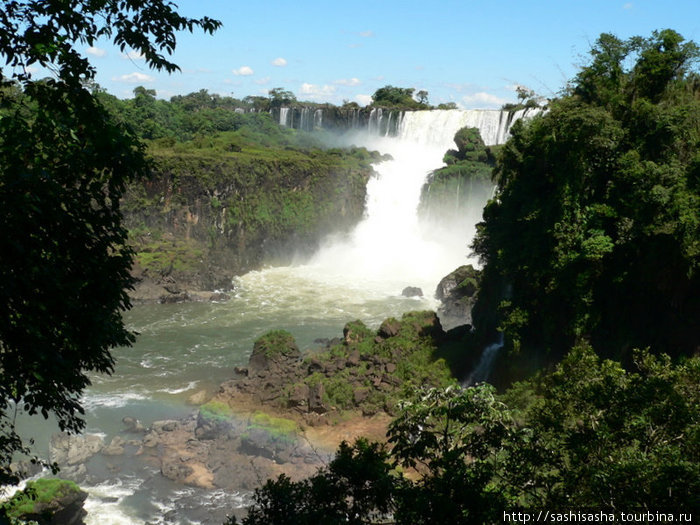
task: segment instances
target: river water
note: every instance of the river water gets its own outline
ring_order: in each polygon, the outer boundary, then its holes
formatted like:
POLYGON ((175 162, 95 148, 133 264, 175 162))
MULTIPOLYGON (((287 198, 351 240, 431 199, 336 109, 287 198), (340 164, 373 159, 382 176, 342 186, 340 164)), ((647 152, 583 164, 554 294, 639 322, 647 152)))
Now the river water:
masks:
MULTIPOLYGON (((203 390, 213 394, 221 382, 232 377, 235 366, 245 366, 255 339, 272 328, 291 331, 301 349, 313 347, 315 339, 339 337, 346 322, 359 319, 376 328, 384 318, 413 310, 437 308, 433 294, 440 279, 458 266, 469 262, 468 245, 486 199, 483 194, 467 205, 463 220, 454 224, 428 224, 417 216, 421 188, 428 173, 441 165, 445 150, 454 147, 452 136, 463 125, 477 125, 495 138, 486 141, 492 143, 504 136, 501 112, 445 112, 407 113, 398 137, 378 137, 360 133, 345 140, 392 155, 393 159, 374 166, 378 175, 369 181, 365 218, 351 234, 326 240, 316 254, 297 254, 297 264, 251 272, 235 279, 233 297, 227 302, 137 306, 125 315, 127 326, 139 334, 134 347, 115 349, 116 369, 112 376, 95 376, 83 399, 86 410, 87 432, 103 435, 107 442, 123 430, 122 417, 136 417, 146 425, 158 420, 185 416, 197 409, 186 403, 189 396, 203 390), (400 294, 406 286, 419 286, 425 294, 423 298, 406 298, 400 294)), ((164 479, 156 469, 139 466, 112 474, 105 464, 103 480, 83 487, 88 491, 88 525, 221 523, 228 512, 247 503, 249 495, 182 487, 164 479)), ((22 422, 25 432, 34 436, 38 453, 46 455, 50 433, 44 422, 33 420, 22 422)))

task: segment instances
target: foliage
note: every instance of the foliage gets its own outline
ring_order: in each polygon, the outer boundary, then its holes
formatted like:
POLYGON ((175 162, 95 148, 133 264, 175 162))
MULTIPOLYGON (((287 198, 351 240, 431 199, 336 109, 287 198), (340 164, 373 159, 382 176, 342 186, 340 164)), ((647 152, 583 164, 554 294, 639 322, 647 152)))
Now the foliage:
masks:
POLYGON ((416 389, 426 386, 443 387, 454 383, 449 366, 441 352, 445 336, 434 311, 406 312, 400 320, 390 318, 384 321, 378 330, 371 330, 359 320, 346 324, 344 331, 344 341, 325 350, 308 356, 305 361, 310 369, 333 369, 333 373, 312 373, 301 381, 309 386, 322 384, 326 397, 325 402, 340 410, 361 410, 366 416, 383 410, 393 414, 401 398, 416 389), (366 396, 355 397, 356 391, 364 392, 366 396), (354 363, 345 366, 354 354, 354 363))
POLYGON ((199 415, 206 420, 213 421, 227 421, 232 417, 233 411, 229 405, 221 401, 212 400, 199 407, 199 415))
POLYGON ((697 182, 700 140, 700 103, 696 73, 689 73, 698 54, 697 47, 668 29, 646 39, 633 38, 623 42, 610 35, 602 35, 591 52, 592 60, 571 83, 567 94, 552 102, 547 113, 526 124, 517 122, 497 164, 498 193, 486 208, 473 247, 485 266, 481 291, 472 316, 478 329, 493 336, 497 329, 504 332, 513 370, 534 359, 556 361, 576 342, 589 340, 600 354, 630 362, 632 348, 650 346, 653 351, 677 355, 694 353, 698 344, 697 320, 700 316, 700 187, 697 182), (519 347, 523 358, 512 359, 519 347))
POLYGON ((273 359, 279 356, 283 356, 292 353, 298 353, 298 348, 292 334, 284 330, 271 330, 258 338, 254 344, 254 352, 263 354, 268 359, 273 359))
POLYGON ((404 88, 388 85, 376 90, 372 97, 372 105, 377 106, 400 109, 428 109, 427 99, 428 93, 422 90, 417 93, 418 100, 414 99, 415 88, 404 88))
POLYGON ((435 217, 441 220, 447 220, 450 225, 463 220, 468 206, 475 201, 482 202, 489 198, 493 190, 492 174, 496 156, 497 147, 486 147, 477 128, 464 127, 457 131, 454 138, 457 150, 451 149, 447 151, 443 159, 446 166, 433 171, 428 177, 422 189, 419 211, 427 217, 435 217))
POLYGON ((593 508, 608 512, 638 508, 674 508, 694 512, 700 505, 700 358, 673 367, 668 356, 657 358, 644 351, 635 353, 635 371, 626 372, 618 363, 600 360, 589 347, 576 347, 554 371, 519 384, 499 397, 491 386, 421 390, 404 406, 387 433, 392 449, 387 453, 381 445, 360 441, 353 447, 343 444, 332 464, 309 479, 294 483, 283 476, 256 491, 255 502, 243 524, 286 523, 299 515, 300 523, 378 523, 389 521, 398 524, 502 524, 504 511, 515 509, 556 509, 593 508), (349 475, 339 480, 338 465, 349 475))
POLYGON ((46 509, 48 515, 46 516, 49 521, 51 512, 46 504, 71 494, 80 492, 80 488, 74 482, 60 479, 41 478, 35 481, 29 481, 26 485, 25 489, 16 493, 12 498, 2 504, 2 508, 4 515, 11 520, 20 520, 24 523, 23 517, 34 514, 41 514, 41 509, 46 509))
POLYGON ((108 37, 123 50, 128 47, 141 53, 150 67, 171 72, 178 68, 163 55, 174 51, 176 30, 200 28, 212 33, 220 24, 206 17, 198 20, 181 17, 170 3, 13 0, 4 3, 0 23, 0 54, 5 61, 0 76, 0 226, 2 230, 0 280, 0 483, 18 481, 8 468, 14 451, 28 452, 14 428, 14 412, 20 408, 30 414, 55 415, 61 429, 74 432, 84 427, 79 397, 89 380, 86 372, 111 372, 114 363, 109 348, 130 344, 134 336, 124 328, 120 312, 130 305, 125 291, 130 285, 131 250, 125 245, 126 232, 121 223, 120 199, 129 180, 148 173, 143 149, 133 133, 116 123, 86 87, 96 73, 75 46, 93 45, 98 38, 108 37), (35 82, 28 71, 36 64, 54 70, 55 77, 35 82))

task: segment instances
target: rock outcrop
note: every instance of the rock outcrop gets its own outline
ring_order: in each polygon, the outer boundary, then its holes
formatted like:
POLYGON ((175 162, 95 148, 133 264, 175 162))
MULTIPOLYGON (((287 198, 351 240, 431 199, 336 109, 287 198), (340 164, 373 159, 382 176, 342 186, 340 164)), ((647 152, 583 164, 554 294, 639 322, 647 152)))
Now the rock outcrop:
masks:
POLYGON ((463 325, 471 324, 471 310, 475 302, 479 284, 480 272, 469 265, 463 265, 446 276, 439 282, 435 294, 436 298, 442 303, 438 310, 438 314, 443 325, 447 329, 463 325))

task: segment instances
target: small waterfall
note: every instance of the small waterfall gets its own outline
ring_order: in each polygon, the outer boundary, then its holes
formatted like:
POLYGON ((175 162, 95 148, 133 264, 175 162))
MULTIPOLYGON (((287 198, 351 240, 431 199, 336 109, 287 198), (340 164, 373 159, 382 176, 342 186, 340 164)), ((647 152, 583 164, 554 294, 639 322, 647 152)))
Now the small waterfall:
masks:
POLYGON ((290 108, 285 107, 281 107, 280 110, 279 125, 283 126, 287 126, 288 115, 290 110, 290 108))
POLYGON ((323 110, 321 109, 316 109, 314 113, 314 115, 313 120, 314 120, 313 124, 314 128, 319 128, 319 129, 323 127, 323 110))
POLYGON ((464 386, 471 386, 481 382, 486 382, 491 372, 496 356, 504 344, 502 332, 499 337, 499 341, 488 346, 484 349, 477 365, 468 377, 464 383, 464 386))
POLYGON ((301 119, 299 129, 303 131, 310 131, 311 129, 310 121, 309 116, 310 112, 309 108, 305 107, 301 109, 301 119))

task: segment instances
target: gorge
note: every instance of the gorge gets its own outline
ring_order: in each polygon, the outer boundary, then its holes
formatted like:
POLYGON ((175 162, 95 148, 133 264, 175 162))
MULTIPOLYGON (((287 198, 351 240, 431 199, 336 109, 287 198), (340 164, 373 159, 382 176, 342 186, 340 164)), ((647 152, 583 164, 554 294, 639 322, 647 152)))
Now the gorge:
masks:
MULTIPOLYGON (((346 143, 391 155, 391 160, 378 161, 368 182, 364 217, 353 227, 338 227, 334 236, 317 234, 318 249, 287 255, 289 264, 255 269, 234 277, 229 301, 136 306, 127 316, 128 327, 140 334, 133 348, 116 350, 117 367, 113 376, 95 376, 82 402, 87 410, 87 432, 101 435, 106 443, 123 433, 122 418, 135 418, 147 426, 155 420, 186 418, 194 411, 187 401, 195 394, 205 399, 217 391, 219 384, 233 376, 235 367, 245 366, 255 339, 270 329, 284 329, 293 334, 301 349, 314 348, 316 339, 337 337, 345 323, 357 319, 374 328, 385 318, 416 310, 436 309, 439 303, 432 297, 439 279, 468 260, 468 244, 486 199, 493 191, 490 183, 474 193, 472 201, 460 203, 465 213, 459 223, 444 224, 434 216, 421 218, 417 210, 427 174, 441 165, 446 150, 454 146, 452 140, 456 131, 463 127, 478 127, 487 145, 503 142, 513 121, 536 112, 465 111, 408 112, 391 120, 398 123, 395 137, 381 132, 391 116, 369 120, 365 129, 351 129, 341 137, 346 143), (400 292, 409 285, 423 289, 424 297, 403 297, 400 292)), ((180 523, 219 523, 230 509, 247 503, 247 494, 182 486, 162 477, 157 466, 137 466, 138 458, 113 460, 99 453, 88 464, 88 476, 81 484, 89 494, 87 523, 171 523, 176 514, 180 523)), ((165 184, 148 195, 151 202, 164 206, 176 203, 179 208, 173 213, 159 215, 162 227, 175 238, 206 236, 213 224, 217 226, 218 243, 237 239, 228 235, 221 208, 211 210, 212 195, 203 203, 201 191, 171 191, 165 184), (181 220, 197 216, 198 221, 181 220)), ((37 430, 35 421, 26 421, 27 433, 38 435, 37 446, 47 448, 49 432, 37 430)), ((261 252, 255 264, 270 262, 277 251, 261 252)), ((198 285, 216 283, 216 279, 204 279, 198 285)), ((192 170, 204 164, 191 160, 192 170)), ((196 171, 188 183, 197 185, 196 171)), ((148 184, 157 189, 158 178, 148 184)), ((136 213, 143 219, 143 207, 136 213)), ((226 264, 225 256, 217 264, 226 264)))

